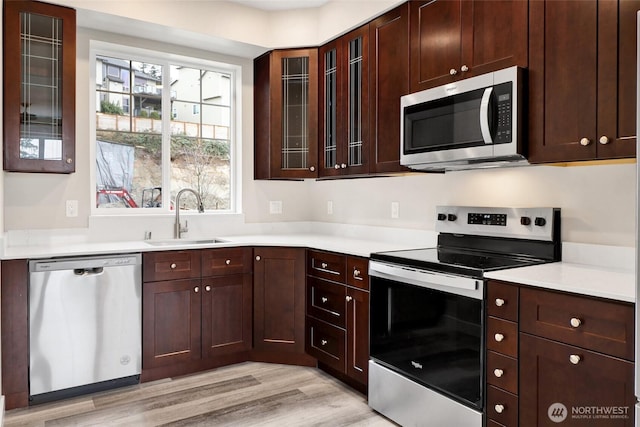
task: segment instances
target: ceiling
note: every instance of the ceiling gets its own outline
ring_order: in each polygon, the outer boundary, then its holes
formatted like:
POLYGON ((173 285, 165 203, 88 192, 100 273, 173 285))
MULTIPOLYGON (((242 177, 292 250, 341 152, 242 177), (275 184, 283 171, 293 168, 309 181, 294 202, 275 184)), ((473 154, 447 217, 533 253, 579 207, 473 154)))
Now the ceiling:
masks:
POLYGON ((319 7, 329 2, 329 0, 229 0, 229 1, 250 7, 269 11, 282 10, 288 10, 319 7))

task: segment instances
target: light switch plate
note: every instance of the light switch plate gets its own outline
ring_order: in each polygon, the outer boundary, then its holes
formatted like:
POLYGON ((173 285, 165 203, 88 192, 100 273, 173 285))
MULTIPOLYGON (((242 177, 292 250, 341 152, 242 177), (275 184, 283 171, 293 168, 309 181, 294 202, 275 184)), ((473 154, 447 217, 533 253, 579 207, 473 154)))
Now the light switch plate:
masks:
POLYGON ((69 217, 77 217, 78 215, 78 200, 67 200, 66 203, 66 216, 69 217))
POLYGON ((270 201, 269 204, 269 208, 270 214, 282 214, 282 201, 270 201))

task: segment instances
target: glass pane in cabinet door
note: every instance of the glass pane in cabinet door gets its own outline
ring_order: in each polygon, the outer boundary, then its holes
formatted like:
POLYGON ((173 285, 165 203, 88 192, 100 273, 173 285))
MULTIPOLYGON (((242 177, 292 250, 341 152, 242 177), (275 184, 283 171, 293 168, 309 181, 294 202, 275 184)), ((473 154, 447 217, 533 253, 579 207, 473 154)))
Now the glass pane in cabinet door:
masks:
POLYGON ((330 168, 335 167, 337 160, 337 131, 336 127, 337 115, 337 78, 336 55, 336 48, 325 53, 325 103, 324 107, 325 113, 325 138, 324 142, 325 158, 325 167, 330 168))
POLYGON ((282 125, 283 129, 282 154, 282 164, 284 169, 306 169, 308 161, 308 131, 307 127, 309 84, 309 60, 305 57, 297 58, 283 58, 282 62, 283 70, 282 79, 283 101, 283 112, 282 125))
POLYGON ((61 160, 62 156, 62 102, 61 89, 62 67, 62 21, 57 18, 28 13, 20 13, 21 62, 20 67, 21 84, 20 91, 20 159, 61 160))
POLYGON ((349 156, 348 161, 350 166, 362 165, 362 63, 363 59, 362 54, 362 38, 358 38, 350 41, 349 46, 349 141, 349 156))

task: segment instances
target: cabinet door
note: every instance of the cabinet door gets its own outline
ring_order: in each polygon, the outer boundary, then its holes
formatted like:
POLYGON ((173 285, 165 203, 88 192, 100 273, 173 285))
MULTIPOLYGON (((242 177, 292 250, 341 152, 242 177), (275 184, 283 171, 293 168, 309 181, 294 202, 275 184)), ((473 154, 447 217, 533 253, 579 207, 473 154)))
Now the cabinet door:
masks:
POLYGON ((254 349, 261 351, 268 351, 304 353, 305 317, 305 250, 301 248, 254 248, 254 349))
POLYGON ((461 63, 462 17, 461 6, 463 2, 459 0, 431 0, 427 1, 410 1, 410 42, 411 46, 410 69, 410 86, 411 92, 415 92, 432 87, 449 83, 456 80, 456 75, 460 70, 461 63))
POLYGON ((598 101, 597 142, 597 153, 599 158, 635 157, 636 145, 636 82, 637 78, 636 49, 636 38, 637 12, 640 8, 640 0, 625 1, 599 1, 598 6, 598 78, 597 97, 598 101))
POLYGON ((252 344, 252 274, 239 274, 234 275, 202 279, 202 339, 203 357, 212 357, 237 352, 249 350, 252 344))
POLYGON ((147 369, 177 363, 201 359, 201 287, 200 280, 177 280, 171 281, 143 283, 143 369, 147 369))
POLYGON ((520 381, 519 410, 521 426, 557 426, 562 415, 567 417, 561 425, 579 426, 587 424, 614 426, 633 426, 635 398, 634 393, 634 368, 633 363, 594 352, 525 334, 520 334, 520 381), (607 411, 616 410, 615 414, 621 418, 607 418, 589 419, 589 414, 598 408, 607 411), (574 418, 574 412, 585 418, 574 418))
POLYGON ((347 374, 362 384, 368 384, 369 337, 369 292, 363 291, 358 289, 348 288, 347 293, 347 374))
POLYGON ((4 5, 4 62, 11 65, 4 68, 4 169, 8 171, 70 173, 75 172, 75 109, 76 17, 74 9, 33 1, 6 1, 4 5))
POLYGON ((322 46, 319 50, 319 60, 320 66, 319 71, 320 79, 319 83, 320 103, 319 131, 321 148, 319 174, 321 176, 338 176, 340 171, 338 143, 340 136, 344 134, 342 116, 338 113, 344 110, 344 99, 341 95, 341 89, 340 78, 343 72, 342 65, 339 66, 339 59, 342 55, 341 38, 322 46))
POLYGON ((370 32, 370 58, 369 62, 370 78, 370 100, 369 104, 370 118, 370 145, 369 168, 371 173, 382 173, 406 171, 407 169, 400 166, 400 97, 409 93, 409 3, 405 3, 371 22, 369 26, 370 32))
POLYGON ((598 2, 594 0, 578 1, 531 1, 530 8, 529 114, 529 157, 531 162, 545 162, 596 159, 596 144, 594 140, 596 133, 597 83, 597 48, 598 2))

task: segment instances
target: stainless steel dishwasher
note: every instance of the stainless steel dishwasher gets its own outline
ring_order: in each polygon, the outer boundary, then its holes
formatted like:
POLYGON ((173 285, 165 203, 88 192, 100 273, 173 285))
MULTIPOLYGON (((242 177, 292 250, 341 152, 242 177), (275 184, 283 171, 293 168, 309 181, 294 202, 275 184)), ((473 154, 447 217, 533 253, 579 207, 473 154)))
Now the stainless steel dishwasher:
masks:
POLYGON ((30 261, 29 305, 30 361, 29 371, 30 399, 33 404, 138 382, 141 369, 141 254, 127 254, 110 256, 66 258, 30 261))

